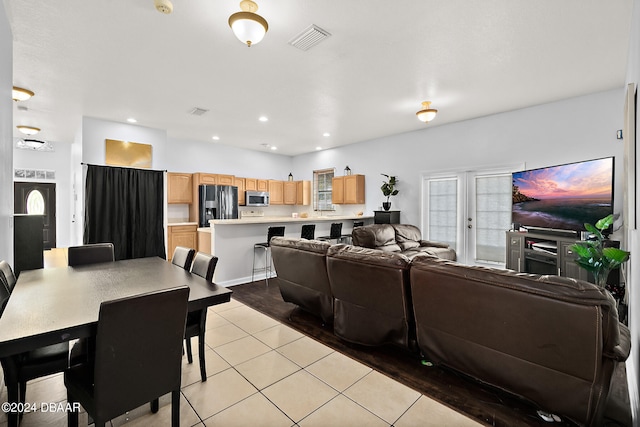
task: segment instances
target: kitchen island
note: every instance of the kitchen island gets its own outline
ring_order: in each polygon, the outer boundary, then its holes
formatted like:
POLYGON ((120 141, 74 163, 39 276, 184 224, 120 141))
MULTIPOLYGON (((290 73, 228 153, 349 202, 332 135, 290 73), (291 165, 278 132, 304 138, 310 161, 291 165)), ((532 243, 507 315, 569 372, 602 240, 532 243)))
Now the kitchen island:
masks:
MULTIPOLYGON (((280 217, 246 217, 238 219, 210 220, 210 227, 198 228, 198 250, 210 253, 219 258, 214 277, 215 284, 229 286, 250 282, 253 268, 254 244, 266 241, 268 226, 285 226, 285 237, 300 237, 302 225, 307 224, 316 224, 315 234, 316 238, 329 235, 331 223, 342 222, 342 234, 350 234, 353 228, 354 221, 363 221, 365 225, 373 223, 373 216, 353 216, 319 216, 304 218, 280 217)), ((265 263, 263 251, 256 251, 256 268, 264 268, 265 263)), ((263 270, 254 274, 254 280, 260 280, 266 278, 263 270)))

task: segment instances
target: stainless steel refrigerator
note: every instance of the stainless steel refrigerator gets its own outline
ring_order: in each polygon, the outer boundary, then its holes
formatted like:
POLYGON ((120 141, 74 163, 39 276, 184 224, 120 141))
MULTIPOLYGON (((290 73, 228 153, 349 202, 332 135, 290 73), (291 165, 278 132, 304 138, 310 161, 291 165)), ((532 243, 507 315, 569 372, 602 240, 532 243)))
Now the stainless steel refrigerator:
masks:
POLYGON ((209 220, 214 219, 238 219, 238 188, 234 186, 214 185, 199 185, 199 227, 209 227, 209 220))

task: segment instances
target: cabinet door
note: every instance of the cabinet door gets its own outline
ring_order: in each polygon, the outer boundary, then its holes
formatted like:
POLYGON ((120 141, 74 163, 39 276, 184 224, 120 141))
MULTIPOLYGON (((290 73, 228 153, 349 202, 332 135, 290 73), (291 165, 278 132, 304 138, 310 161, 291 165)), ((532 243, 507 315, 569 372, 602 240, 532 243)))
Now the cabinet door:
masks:
POLYGON ((575 263, 577 256, 571 248, 574 243, 572 242, 560 242, 560 252, 559 250, 560 258, 559 263, 561 276, 588 281, 588 272, 575 263))
POLYGON ((197 225, 185 225, 183 226, 168 226, 168 250, 167 257, 169 261, 171 260, 176 246, 182 246, 190 248, 197 248, 197 225))
POLYGON ((269 188, 269 180, 258 179, 257 182, 257 191, 267 192, 270 191, 269 188))
POLYGON ((188 204, 192 203, 192 175, 184 173, 167 173, 167 202, 170 204, 188 204))
POLYGON ((283 188, 284 194, 283 199, 285 205, 293 205, 296 203, 297 195, 297 186, 296 182, 292 181, 287 181, 283 183, 283 188))
POLYGON ((216 184, 221 185, 235 185, 234 182, 235 176, 233 175, 227 175, 219 174, 217 175, 216 176, 216 184))
POLYGON ((214 174, 199 174, 199 181, 198 185, 202 184, 209 185, 216 185, 217 183, 216 175, 214 174))
POLYGON ((507 233, 507 247, 506 268, 518 272, 522 272, 522 265, 524 253, 524 236, 507 233))
POLYGON ((241 205, 246 205, 245 194, 245 179, 236 177, 235 179, 234 177, 234 184, 232 184, 238 188, 238 204, 241 205))
POLYGON ((365 204, 364 195, 364 175, 349 175, 344 177, 344 204, 365 204))
POLYGON ((310 205, 311 195, 311 181, 297 181, 296 184, 297 187, 296 192, 296 205, 306 205, 304 206, 310 205))
POLYGON ((254 178, 244 178, 245 184, 245 191, 258 191, 257 188, 258 190, 257 182, 258 180, 254 178))
POLYGON ((344 198, 344 177, 332 177, 332 204, 341 204, 345 203, 344 198))
POLYGON ((283 181, 269 180, 268 183, 268 188, 270 199, 270 204, 276 205, 280 205, 284 204, 284 196, 283 181))

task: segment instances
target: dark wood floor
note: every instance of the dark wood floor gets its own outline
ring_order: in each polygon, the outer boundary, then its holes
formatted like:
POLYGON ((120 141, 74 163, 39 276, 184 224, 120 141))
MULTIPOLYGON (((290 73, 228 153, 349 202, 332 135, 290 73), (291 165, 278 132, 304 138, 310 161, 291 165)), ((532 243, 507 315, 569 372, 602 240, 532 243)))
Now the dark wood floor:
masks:
MULTIPOLYGON (((283 301, 278 288, 278 280, 273 278, 266 287, 264 281, 232 286, 233 298, 315 339, 340 352, 347 355, 419 392, 436 400, 480 422, 493 426, 575 426, 572 422, 565 420, 561 422, 547 423, 537 416, 535 408, 522 400, 444 368, 425 366, 417 355, 411 354, 396 347, 364 347, 351 344, 337 338, 333 333, 331 325, 323 325, 320 319, 305 312, 294 305, 283 301)), ((609 417, 605 417, 604 426, 625 426, 631 423, 619 422, 628 414, 616 415, 617 421, 609 417)))

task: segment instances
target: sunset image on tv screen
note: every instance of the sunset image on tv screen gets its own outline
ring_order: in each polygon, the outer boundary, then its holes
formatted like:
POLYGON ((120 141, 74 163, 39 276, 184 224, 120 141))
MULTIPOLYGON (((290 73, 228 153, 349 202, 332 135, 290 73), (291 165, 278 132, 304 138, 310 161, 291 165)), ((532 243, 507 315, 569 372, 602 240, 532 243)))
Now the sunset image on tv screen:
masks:
POLYGON ((576 230, 583 230, 585 222, 593 224, 612 212, 613 188, 613 157, 513 173, 513 199, 512 222, 535 227, 576 230))

